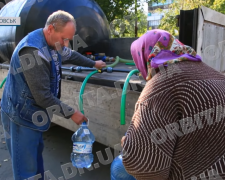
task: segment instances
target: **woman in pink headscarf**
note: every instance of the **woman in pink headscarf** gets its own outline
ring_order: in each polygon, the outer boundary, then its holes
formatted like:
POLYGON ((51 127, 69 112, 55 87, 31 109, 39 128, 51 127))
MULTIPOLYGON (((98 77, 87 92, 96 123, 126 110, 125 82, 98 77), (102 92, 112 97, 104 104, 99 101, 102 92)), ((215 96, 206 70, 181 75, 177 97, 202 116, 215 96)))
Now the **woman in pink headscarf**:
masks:
POLYGON ((136 104, 132 121, 128 129, 126 136, 122 138, 122 144, 124 152, 123 157, 123 163, 127 172, 133 176, 138 180, 182 180, 191 179, 191 180, 216 178, 221 180, 225 178, 225 161, 224 157, 225 151, 225 138, 225 77, 217 71, 206 65, 191 47, 184 45, 166 31, 160 30, 151 30, 132 43, 131 48, 131 53, 137 67, 147 82, 136 104))

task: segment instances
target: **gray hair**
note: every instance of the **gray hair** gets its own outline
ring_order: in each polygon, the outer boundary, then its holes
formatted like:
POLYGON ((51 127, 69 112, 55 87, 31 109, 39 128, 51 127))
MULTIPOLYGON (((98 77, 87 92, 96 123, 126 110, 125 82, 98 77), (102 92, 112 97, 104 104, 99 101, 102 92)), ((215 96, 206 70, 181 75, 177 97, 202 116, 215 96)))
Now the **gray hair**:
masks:
POLYGON ((49 26, 51 24, 53 25, 56 31, 61 31, 62 28, 66 26, 65 25, 69 22, 73 22, 76 28, 76 22, 73 16, 67 12, 60 10, 57 11, 51 14, 48 18, 46 22, 45 27, 49 26))

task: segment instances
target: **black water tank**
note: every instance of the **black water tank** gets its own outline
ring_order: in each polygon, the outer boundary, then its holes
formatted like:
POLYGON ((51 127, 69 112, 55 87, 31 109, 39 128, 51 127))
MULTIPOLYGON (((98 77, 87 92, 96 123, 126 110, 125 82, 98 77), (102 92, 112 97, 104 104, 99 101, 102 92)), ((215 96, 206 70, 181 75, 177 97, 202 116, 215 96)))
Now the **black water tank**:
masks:
MULTIPOLYGON (((9 61, 14 50, 19 41, 24 37, 30 32, 36 29, 44 27, 47 19, 49 15, 58 10, 63 10, 73 15, 77 23, 77 29, 76 33, 82 38, 87 45, 87 48, 79 48, 78 51, 83 54, 85 51, 102 52, 108 52, 110 34, 109 25, 106 17, 104 13, 99 6, 94 0, 13 0, 7 4, 1 9, 0 13, 0 17, 21 17, 21 26, 0 26, 0 62, 9 61)), ((73 49, 73 44, 71 41, 71 45, 73 49)))

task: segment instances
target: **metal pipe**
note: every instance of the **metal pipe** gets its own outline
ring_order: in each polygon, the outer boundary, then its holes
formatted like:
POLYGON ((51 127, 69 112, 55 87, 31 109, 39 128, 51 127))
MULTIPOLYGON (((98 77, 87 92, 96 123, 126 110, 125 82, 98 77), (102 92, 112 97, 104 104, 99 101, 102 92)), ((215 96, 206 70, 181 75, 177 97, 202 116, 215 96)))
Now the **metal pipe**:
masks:
MULTIPOLYGON (((94 71, 97 69, 93 68, 91 68, 76 66, 78 67, 73 66, 69 67, 62 66, 61 69, 64 70, 70 70, 71 72, 75 72, 90 71, 94 71)), ((109 73, 116 72, 122 72, 127 73, 131 72, 131 70, 123 69, 118 69, 110 67, 106 67, 108 68, 104 68, 101 70, 100 71, 109 73)), ((1 64, 0 62, 0 69, 9 69, 10 65, 8 64, 1 64)))
MULTIPOLYGON (((64 70, 69 70, 73 72, 77 71, 75 72, 90 71, 94 71, 97 69, 93 68, 89 68, 77 66, 77 67, 72 66, 70 67, 66 67, 62 66, 61 68, 64 70)), ((101 72, 99 73, 104 72, 110 73, 115 72, 121 72, 128 73, 132 70, 121 69, 117 69, 110 67, 106 67, 108 68, 104 68, 98 71, 101 72)))
POLYGON ((68 67, 62 66, 61 69, 65 70, 69 70, 73 72, 77 71, 75 72, 89 71, 93 71, 97 70, 94 68, 80 67, 82 66, 73 67, 75 66, 68 67))
POLYGON ((64 70, 71 70, 71 67, 63 67, 62 65, 61 69, 64 70))
POLYGON ((114 69, 113 67, 113 72, 122 72, 127 73, 131 72, 131 70, 121 69, 114 69))
POLYGON ((0 64, 0 69, 9 69, 10 65, 8 64, 0 64))

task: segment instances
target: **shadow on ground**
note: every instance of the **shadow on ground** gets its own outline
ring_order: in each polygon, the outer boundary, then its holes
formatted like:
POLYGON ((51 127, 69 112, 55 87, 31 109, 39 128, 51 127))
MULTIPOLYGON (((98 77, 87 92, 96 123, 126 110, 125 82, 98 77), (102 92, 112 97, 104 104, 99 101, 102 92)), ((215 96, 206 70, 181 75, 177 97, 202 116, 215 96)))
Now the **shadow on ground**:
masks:
MULTIPOLYGON (((66 164, 71 163, 70 159, 70 155, 72 150, 72 144, 71 137, 74 132, 68 130, 59 126, 55 125, 46 132, 43 135, 45 147, 43 154, 45 171, 53 175, 53 180, 60 178, 59 180, 63 180, 65 179, 61 165, 62 166, 66 164), (63 177, 62 179, 59 177, 63 177)), ((93 169, 89 171, 88 169, 81 170, 73 169, 73 175, 70 167, 67 172, 71 174, 71 180, 110 180, 110 169, 111 161, 107 162, 108 157, 104 149, 109 148, 99 143, 95 142, 93 148, 93 153, 95 157, 93 164, 93 169), (98 160, 96 152, 101 151, 106 165, 104 165, 98 160)), ((0 143, 0 165, 1 163, 0 172, 0 180, 13 180, 11 162, 10 156, 7 149, 6 145, 4 142, 4 138, 0 143)), ((113 155, 114 151, 110 147, 110 149, 113 155)), ((1 121, 0 124, 1 126, 1 121)))

